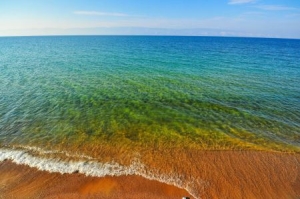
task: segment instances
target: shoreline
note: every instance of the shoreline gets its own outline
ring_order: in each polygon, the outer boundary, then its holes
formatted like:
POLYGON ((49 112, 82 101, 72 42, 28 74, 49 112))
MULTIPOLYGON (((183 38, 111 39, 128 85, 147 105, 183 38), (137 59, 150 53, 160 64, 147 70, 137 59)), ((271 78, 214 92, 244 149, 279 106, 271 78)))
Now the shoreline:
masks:
POLYGON ((186 190, 170 185, 153 180, 150 180, 137 175, 119 176, 92 177, 77 173, 70 174, 50 173, 46 171, 41 171, 35 168, 30 167, 26 165, 18 165, 9 160, 0 162, 0 198, 58 198, 97 198, 101 199, 108 198, 122 198, 127 199, 134 198, 160 198, 164 199, 179 198, 186 196, 193 198, 186 190))
MULTIPOLYGON (((215 152, 207 151, 198 151, 194 154, 190 154, 195 163, 195 168, 190 168, 188 175, 195 175, 196 181, 204 186, 197 187, 197 194, 192 194, 199 198, 275 198, 300 198, 300 154, 274 153, 270 152, 252 151, 219 151, 215 152)), ((194 198, 186 190, 154 180, 150 180, 140 176, 134 175, 95 177, 86 176, 76 172, 72 174, 51 173, 24 165, 17 165, 10 160, 0 161, 0 189, 1 197, 8 198, 38 198, 42 196, 44 198, 60 198, 62 197, 75 198, 180 198, 187 196, 194 198)))

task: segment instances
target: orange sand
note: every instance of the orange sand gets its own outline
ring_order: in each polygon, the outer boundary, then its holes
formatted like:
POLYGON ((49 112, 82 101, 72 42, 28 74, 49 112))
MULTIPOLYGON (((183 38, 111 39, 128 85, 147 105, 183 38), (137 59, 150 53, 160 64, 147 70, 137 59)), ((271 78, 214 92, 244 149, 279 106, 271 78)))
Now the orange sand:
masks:
MULTIPOLYGON (((198 188, 198 198, 228 198, 232 199, 237 198, 279 198, 286 199, 300 198, 300 154, 292 154, 248 151, 244 152, 240 151, 197 151, 189 154, 194 161, 194 168, 188 168, 189 174, 194 176, 201 181, 203 186, 198 188)), ((104 178, 86 177, 80 174, 67 174, 63 175, 56 173, 50 173, 39 171, 37 169, 16 165, 9 161, 0 163, 0 190, 1 198, 109 198, 129 198, 133 199, 142 198, 176 198, 180 199, 184 196, 188 196, 193 199, 186 191, 179 188, 155 181, 145 179, 138 176, 104 177, 104 178)))
POLYGON ((0 164, 0 198, 24 199, 25 198, 31 199, 36 198, 71 198, 95 198, 99 199, 110 198, 131 199, 140 198, 160 198, 164 199, 179 198, 190 195, 185 190, 169 185, 137 176, 104 177, 106 178, 87 177, 81 174, 66 174, 62 175, 58 173, 49 173, 25 166, 15 164, 10 161, 6 161, 1 163, 0 164))

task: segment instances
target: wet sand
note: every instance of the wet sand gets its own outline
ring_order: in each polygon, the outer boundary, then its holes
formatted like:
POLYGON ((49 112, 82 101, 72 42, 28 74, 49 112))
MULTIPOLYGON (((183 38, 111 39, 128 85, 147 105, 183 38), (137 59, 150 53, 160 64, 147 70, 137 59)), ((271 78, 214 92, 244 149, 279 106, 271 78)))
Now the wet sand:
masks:
POLYGON ((179 198, 190 195, 185 190, 169 185, 137 176, 103 177, 105 178, 87 177, 79 173, 71 174, 50 173, 32 168, 22 165, 17 165, 9 161, 0 162, 0 198, 8 198, 19 199, 30 198, 75 198, 98 198, 96 199, 117 198, 131 199, 140 198, 160 198, 164 199, 179 198))
MULTIPOLYGON (((199 151, 192 154, 195 163, 194 168, 190 170, 192 176, 193 175, 202 182, 198 190, 197 198, 288 198, 286 199, 300 198, 300 154, 291 154, 266 152, 218 151, 213 152, 207 151, 199 151)), ((103 177, 105 178, 87 177, 79 173, 69 174, 50 173, 21 165, 17 165, 8 160, 0 163, 0 190, 1 198, 109 198, 143 198, 147 199, 162 198, 181 198, 185 196, 193 197, 185 190, 156 181, 150 180, 137 176, 103 177)))

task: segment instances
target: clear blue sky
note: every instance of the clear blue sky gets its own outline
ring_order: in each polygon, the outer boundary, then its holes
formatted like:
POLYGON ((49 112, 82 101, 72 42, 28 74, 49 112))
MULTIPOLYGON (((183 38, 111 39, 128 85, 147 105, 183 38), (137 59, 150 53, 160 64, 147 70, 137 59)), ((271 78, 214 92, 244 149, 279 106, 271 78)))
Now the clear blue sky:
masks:
POLYGON ((74 35, 79 34, 144 34, 157 35, 161 34, 166 35, 205 35, 228 36, 247 36, 300 38, 300 0, 0 0, 0 36, 11 35, 61 35, 70 34, 74 35))

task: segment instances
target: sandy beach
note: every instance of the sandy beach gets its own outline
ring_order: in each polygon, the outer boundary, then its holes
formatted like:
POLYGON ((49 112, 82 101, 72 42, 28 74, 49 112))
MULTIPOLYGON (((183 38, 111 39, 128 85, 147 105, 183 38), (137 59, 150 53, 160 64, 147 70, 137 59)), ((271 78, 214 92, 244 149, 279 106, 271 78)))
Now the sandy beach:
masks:
MULTIPOLYGON (((207 151, 197 152, 198 157, 195 161, 195 168, 197 166, 199 173, 193 175, 203 182, 203 186, 198 188, 199 195, 195 197, 200 198, 300 198, 300 154, 292 154, 264 152, 218 151, 213 152, 207 151)), ((194 199, 186 190, 170 185, 136 176, 104 177, 105 178, 88 177, 79 173, 69 174, 50 173, 26 166, 14 164, 9 159, 0 163, 0 188, 1 198, 134 198, 182 198, 184 195, 194 199)))
POLYGON ((178 198, 189 195, 185 190, 169 185, 155 181, 150 180, 137 176, 104 177, 106 178, 87 177, 81 174, 76 173, 74 174, 68 174, 50 173, 26 166, 22 165, 17 165, 9 161, 5 161, 0 164, 0 191, 1 195, 0 198, 47 198, 86 198, 131 198, 178 198))

